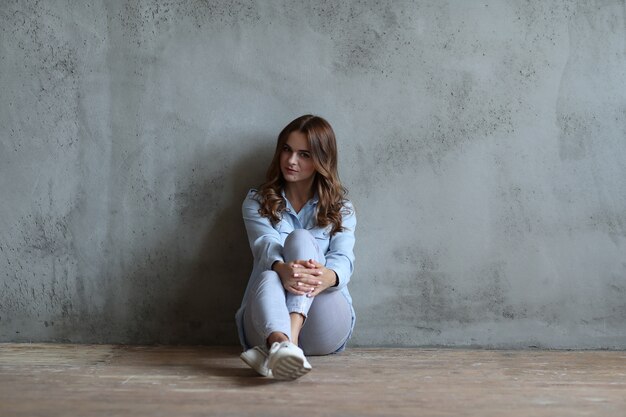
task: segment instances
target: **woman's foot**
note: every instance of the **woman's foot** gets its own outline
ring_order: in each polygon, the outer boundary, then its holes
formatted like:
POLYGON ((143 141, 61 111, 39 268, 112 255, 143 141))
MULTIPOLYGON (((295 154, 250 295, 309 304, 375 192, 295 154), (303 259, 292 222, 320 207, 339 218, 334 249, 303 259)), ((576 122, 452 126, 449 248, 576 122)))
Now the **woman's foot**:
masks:
POLYGON ((269 353, 267 347, 264 345, 259 345, 245 351, 240 355, 241 359, 259 374, 266 377, 271 377, 273 372, 267 367, 269 353))
POLYGON ((288 341, 273 343, 269 351, 267 366, 272 373, 274 378, 284 380, 294 380, 308 373, 312 368, 304 355, 303 351, 296 345, 288 341))

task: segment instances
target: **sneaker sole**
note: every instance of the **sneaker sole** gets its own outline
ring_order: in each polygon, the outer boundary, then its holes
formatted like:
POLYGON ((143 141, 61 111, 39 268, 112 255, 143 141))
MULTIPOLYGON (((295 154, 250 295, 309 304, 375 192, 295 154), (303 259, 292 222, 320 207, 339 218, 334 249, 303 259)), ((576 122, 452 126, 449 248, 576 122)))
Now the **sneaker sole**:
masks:
POLYGON ((305 367, 303 362, 299 359, 294 357, 285 357, 277 360, 272 369, 272 373, 275 379, 286 380, 293 380, 298 378, 308 373, 312 369, 309 367, 305 367))
POLYGON ((246 352, 242 352, 244 353, 241 353, 240 357, 245 363, 259 374, 259 375, 267 377, 267 376, 271 375, 271 371, 267 370, 269 371, 266 373, 262 372, 261 369, 257 363, 246 355, 246 352))

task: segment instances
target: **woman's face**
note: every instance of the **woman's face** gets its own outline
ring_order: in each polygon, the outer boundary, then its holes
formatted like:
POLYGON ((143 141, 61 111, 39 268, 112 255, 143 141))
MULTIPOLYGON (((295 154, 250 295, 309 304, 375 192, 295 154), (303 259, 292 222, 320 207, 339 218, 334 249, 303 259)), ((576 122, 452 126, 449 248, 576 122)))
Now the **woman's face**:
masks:
POLYGON ((281 151, 280 160, 280 166, 283 177, 287 183, 298 183, 312 185, 314 175, 316 172, 307 138, 302 132, 294 131, 288 137, 281 151))

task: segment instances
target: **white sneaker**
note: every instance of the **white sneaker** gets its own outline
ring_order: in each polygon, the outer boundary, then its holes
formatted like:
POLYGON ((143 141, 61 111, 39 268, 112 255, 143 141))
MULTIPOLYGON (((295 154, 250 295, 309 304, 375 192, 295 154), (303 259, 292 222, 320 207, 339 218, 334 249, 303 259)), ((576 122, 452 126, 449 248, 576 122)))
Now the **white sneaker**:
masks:
POLYGON ((263 376, 270 377, 272 376, 272 371, 267 367, 268 359, 268 348, 264 345, 259 345, 245 351, 240 355, 241 359, 259 374, 263 376))
POLYGON ((302 350, 291 342, 286 341, 284 342, 274 342, 269 351, 269 357, 267 362, 267 366, 273 374, 274 378, 284 380, 294 380, 308 373, 312 368, 310 364, 307 360, 302 350))

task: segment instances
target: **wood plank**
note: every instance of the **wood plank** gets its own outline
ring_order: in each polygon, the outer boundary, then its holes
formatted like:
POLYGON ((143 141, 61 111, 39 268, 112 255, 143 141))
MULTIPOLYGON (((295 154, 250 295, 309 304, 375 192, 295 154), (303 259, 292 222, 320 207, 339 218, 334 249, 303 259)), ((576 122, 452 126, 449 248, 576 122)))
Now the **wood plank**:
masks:
POLYGON ((342 354, 323 357, 310 357, 314 371, 297 381, 282 382, 258 376, 238 358, 239 351, 236 347, 76 345, 40 344, 0 344, 0 416, 108 416, 123 415, 146 416, 246 415, 257 416, 413 416, 417 415, 520 416, 626 416, 626 351, 499 351, 455 349, 350 349, 342 354))

